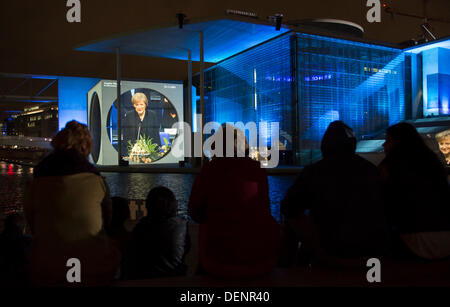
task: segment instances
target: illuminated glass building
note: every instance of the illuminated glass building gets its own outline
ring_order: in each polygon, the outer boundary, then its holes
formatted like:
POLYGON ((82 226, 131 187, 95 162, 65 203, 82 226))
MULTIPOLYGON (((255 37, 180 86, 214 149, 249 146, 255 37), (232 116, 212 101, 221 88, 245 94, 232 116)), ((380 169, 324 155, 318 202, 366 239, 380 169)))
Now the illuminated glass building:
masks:
MULTIPOLYGON (((422 71, 422 64, 418 59, 420 50, 411 47, 413 51, 362 42, 301 33, 289 32, 223 60, 205 72, 205 121, 226 122, 279 122, 280 136, 281 163, 288 165, 306 165, 320 157, 320 141, 329 123, 335 120, 342 120, 353 128, 359 140, 370 139, 382 133, 390 125, 412 117, 412 112, 417 113, 417 108, 412 108, 412 95, 417 100, 423 86, 415 80, 411 83, 411 75, 417 79, 418 70, 422 71), (415 66, 411 70, 411 57, 415 66)), ((438 115, 448 114, 448 75, 435 73, 426 76, 428 87, 432 89, 423 100, 438 115)), ((425 66, 424 71, 435 65, 437 57, 442 57, 439 67, 448 67, 448 57, 444 58, 450 49, 431 48, 438 56, 427 61, 435 64, 425 66)), ((270 131, 258 131, 266 137, 270 139, 270 131)), ((431 51, 425 51, 424 62, 428 58, 431 51)), ((198 76, 193 81, 198 87, 198 76)), ((199 114, 199 105, 197 101, 197 111, 199 114)))
MULTIPOLYGON (((233 16, 188 22, 182 29, 177 25, 150 29, 90 43, 75 49, 81 51, 115 53, 136 55, 215 63, 204 72, 204 121, 217 123, 232 122, 255 122, 279 123, 280 165, 306 165, 320 158, 320 140, 329 123, 335 120, 342 120, 353 128, 358 138, 358 153, 382 152, 383 133, 388 126, 404 120, 419 121, 426 117, 449 117, 450 77, 450 41, 449 37, 408 48, 382 43, 375 43, 362 39, 363 28, 351 23, 338 21, 320 30, 309 31, 302 25, 282 25, 277 32, 274 25, 258 20, 241 19, 233 16), (350 24, 356 32, 331 32, 350 24)), ((194 92, 191 106, 188 98, 188 81, 185 82, 184 111, 187 121, 197 132, 196 114, 201 114, 200 97, 200 79, 198 74, 193 78, 194 92)), ((59 118, 64 122, 79 110, 81 115, 87 112, 68 99, 59 99, 60 109, 68 111, 59 118)), ((258 128, 259 139, 266 139, 269 147, 271 130, 258 128)), ((66 92, 72 94, 74 86, 72 80, 67 81, 70 91, 60 90, 61 96, 66 92)), ((85 96, 86 90, 80 87, 79 92, 85 96)), ((427 126, 434 124, 431 118, 427 126)))

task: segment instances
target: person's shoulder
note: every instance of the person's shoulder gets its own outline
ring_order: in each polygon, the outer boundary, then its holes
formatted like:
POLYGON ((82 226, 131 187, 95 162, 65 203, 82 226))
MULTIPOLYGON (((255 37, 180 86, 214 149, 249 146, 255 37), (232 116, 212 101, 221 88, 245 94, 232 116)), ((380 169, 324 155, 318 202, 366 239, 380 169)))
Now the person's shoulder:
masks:
POLYGON ((55 158, 55 156, 54 152, 51 152, 51 153, 44 157, 34 168, 33 176, 36 178, 36 177, 45 176, 45 171, 46 173, 48 166, 53 164, 52 163, 55 158))
POLYGON ((207 169, 210 168, 222 167, 223 168, 238 168, 242 169, 244 168, 259 169, 263 171, 265 171, 265 169, 261 168, 261 166, 260 162, 252 159, 248 157, 218 157, 214 158, 206 164, 203 166, 207 169))
POLYGON ((237 157, 233 158, 235 162, 236 162, 240 164, 256 168, 261 168, 261 164, 260 162, 253 159, 247 156, 248 157, 237 157))
POLYGON ((135 115, 132 113, 136 113, 134 112, 136 111, 132 110, 127 112, 124 114, 123 123, 124 121, 125 126, 130 125, 135 119, 135 115))
POLYGON ((301 172, 300 175, 301 176, 310 175, 324 168, 327 169, 329 168, 327 161, 323 159, 320 160, 305 166, 304 167, 301 172))
POLYGON ((136 223, 136 224, 131 233, 135 236, 143 233, 147 232, 151 225, 150 217, 146 216, 142 218, 136 223))
POLYGON ((146 116, 144 116, 148 119, 152 119, 156 118, 156 114, 154 110, 152 110, 149 108, 147 108, 146 111, 146 116))
POLYGON ((187 226, 188 220, 180 216, 173 216, 175 217, 168 218, 163 225, 161 225, 165 230, 167 233, 171 233, 173 235, 177 235, 186 233, 187 229, 187 226))
POLYGON ((172 217, 168 219, 167 218, 167 223, 170 227, 177 228, 183 227, 183 228, 187 225, 188 221, 186 218, 177 215, 177 216, 172 217))
POLYGON ((376 172, 378 172, 378 170, 377 166, 368 160, 364 158, 359 155, 355 154, 354 158, 357 164, 365 169, 369 171, 376 172))

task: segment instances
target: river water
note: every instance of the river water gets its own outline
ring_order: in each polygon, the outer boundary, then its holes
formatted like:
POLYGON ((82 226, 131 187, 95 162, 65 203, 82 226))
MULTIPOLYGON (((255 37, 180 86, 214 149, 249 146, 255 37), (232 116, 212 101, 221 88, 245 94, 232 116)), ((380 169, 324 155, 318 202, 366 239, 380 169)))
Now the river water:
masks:
MULTIPOLYGON (((166 186, 173 191, 179 203, 180 211, 185 215, 191 188, 196 175, 192 174, 127 173, 119 173, 105 172, 101 175, 105 177, 110 189, 111 196, 120 196, 129 199, 145 199, 151 188, 160 185, 166 186)), ((33 174, 33 168, 31 167, 7 163, 0 160, 0 211, 6 214, 13 211, 22 211, 23 197, 27 182, 31 181, 33 174)), ((279 222, 280 218, 280 211, 279 206, 280 202, 287 190, 293 183, 295 179, 296 175, 287 175, 285 176, 269 176, 269 191, 271 203, 271 213, 279 222)))

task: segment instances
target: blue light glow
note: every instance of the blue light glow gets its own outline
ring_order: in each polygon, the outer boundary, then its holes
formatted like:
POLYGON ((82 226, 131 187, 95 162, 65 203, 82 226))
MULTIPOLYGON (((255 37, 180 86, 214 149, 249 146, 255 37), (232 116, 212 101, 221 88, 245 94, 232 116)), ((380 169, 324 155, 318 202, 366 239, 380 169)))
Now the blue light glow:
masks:
POLYGON ((304 81, 308 81, 306 82, 313 81, 317 81, 328 80, 332 79, 332 74, 326 74, 324 75, 313 75, 304 77, 304 81))
MULTIPOLYGON (((292 133, 294 129, 293 116, 291 52, 290 45, 292 36, 285 35, 239 54, 220 63, 205 72, 205 122, 213 121, 221 123, 232 122, 254 123, 267 122, 267 129, 259 132, 260 138, 266 142, 271 147, 271 123, 278 122, 281 130, 286 131, 286 136, 279 140, 285 145, 287 149, 292 149, 292 133)), ((198 76, 195 76, 196 81, 198 85, 198 76)))
MULTIPOLYGON (((77 50, 114 53, 116 47, 120 47, 121 53, 187 60, 187 49, 191 50, 193 60, 199 60, 199 31, 203 31, 205 51, 204 61, 218 63, 205 71, 205 121, 222 123, 229 122, 268 122, 268 128, 258 132, 261 138, 270 142, 270 124, 277 121, 280 126, 280 143, 284 150, 290 151, 301 160, 299 164, 305 165, 320 157, 320 141, 329 123, 335 120, 343 120, 354 129, 358 139, 369 139, 383 131, 389 126, 405 119, 412 105, 412 117, 418 114, 417 109, 423 104, 423 115, 449 115, 450 79, 450 38, 428 44, 403 50, 396 48, 317 35, 290 32, 283 28, 278 32, 271 26, 226 19, 187 24, 182 31, 175 26, 158 29, 152 29, 87 45, 77 50), (405 90, 410 82, 412 94, 405 90)), ((199 80, 198 75, 192 79, 198 90, 192 92, 192 129, 196 131, 197 121, 196 114, 200 112, 198 92, 199 80)), ((83 110, 72 106, 68 101, 63 109, 70 110, 70 115, 86 118, 85 104, 83 110)), ((61 116, 60 123, 68 119, 61 116)))
POLYGON ((403 120, 405 116, 404 55, 401 50, 387 47, 313 35, 297 33, 297 62, 299 109, 300 139, 299 150, 303 165, 312 162, 314 154, 302 154, 303 151, 319 150, 321 139, 330 122, 337 120, 342 120, 352 127, 359 139, 363 137, 386 129, 389 125, 403 120))
POLYGON ((203 31, 204 37, 204 61, 216 63, 221 61, 247 49, 271 39, 289 31, 289 29, 281 27, 280 31, 276 31, 274 26, 263 24, 250 24, 247 22, 230 19, 222 19, 185 24, 182 30, 177 26, 173 26, 161 28, 156 28, 131 34, 129 33, 83 46, 75 49, 81 51, 115 53, 118 46, 122 54, 126 54, 167 58, 183 60, 187 60, 187 50, 191 50, 193 61, 200 61, 199 38, 199 31, 203 31))
POLYGON ((450 49, 450 40, 449 38, 438 41, 433 41, 424 45, 416 46, 405 49, 404 51, 408 53, 418 54, 428 50, 430 50, 438 48, 443 48, 450 49))
POLYGON ((63 129, 68 121, 75 120, 82 123, 87 124, 87 92, 101 79, 89 78, 67 77, 58 77, 58 84, 59 102, 58 106, 59 112, 59 129, 63 129))
POLYGON ((449 115, 448 98, 450 95, 450 49, 440 48, 435 48, 433 49, 427 49, 422 52, 422 79, 423 101, 423 112, 424 116, 433 115, 449 115))

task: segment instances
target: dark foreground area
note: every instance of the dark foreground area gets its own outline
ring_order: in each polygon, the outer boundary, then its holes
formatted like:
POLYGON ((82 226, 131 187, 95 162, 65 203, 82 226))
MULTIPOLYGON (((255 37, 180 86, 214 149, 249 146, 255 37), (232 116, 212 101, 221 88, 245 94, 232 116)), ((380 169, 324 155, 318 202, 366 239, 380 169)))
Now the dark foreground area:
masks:
MULTIPOLYGON (((131 200, 145 200, 148 192, 154 187, 160 185, 170 188, 174 193, 178 201, 180 208, 180 214, 187 216, 187 205, 192 185, 196 175, 187 173, 183 174, 175 173, 141 173, 135 172, 131 173, 121 172, 102 172, 101 175, 104 176, 108 185, 112 196, 119 196, 131 200)), ((5 215, 10 212, 23 210, 23 197, 26 185, 33 178, 33 167, 29 166, 4 162, 0 160, 0 209, 5 215)), ((296 175, 275 175, 269 177, 269 194, 271 201, 271 213, 279 222, 280 216, 279 204, 287 189, 291 186, 295 179, 296 175)))

